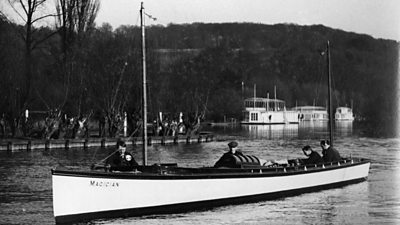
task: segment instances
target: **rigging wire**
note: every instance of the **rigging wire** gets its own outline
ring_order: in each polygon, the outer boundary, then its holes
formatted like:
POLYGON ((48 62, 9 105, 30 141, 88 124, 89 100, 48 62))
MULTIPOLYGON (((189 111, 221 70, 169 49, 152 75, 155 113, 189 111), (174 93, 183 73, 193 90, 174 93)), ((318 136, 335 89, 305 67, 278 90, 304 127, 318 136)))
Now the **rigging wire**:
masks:
POLYGON ((97 164, 102 163, 113 155, 117 152, 119 151, 118 147, 116 150, 111 153, 106 157, 100 160, 93 164, 94 165, 99 165, 97 164))
POLYGON ((140 12, 139 14, 138 12, 135 25, 137 28, 139 25, 140 12))

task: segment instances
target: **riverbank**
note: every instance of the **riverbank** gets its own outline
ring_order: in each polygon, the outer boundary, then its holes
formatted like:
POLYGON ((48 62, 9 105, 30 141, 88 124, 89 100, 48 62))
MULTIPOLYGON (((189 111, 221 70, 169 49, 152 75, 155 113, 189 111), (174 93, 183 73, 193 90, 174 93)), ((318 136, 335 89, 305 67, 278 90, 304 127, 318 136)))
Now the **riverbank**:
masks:
MULTIPOLYGON (((50 149, 56 149, 65 148, 63 149, 77 148, 104 147, 115 146, 118 140, 124 140, 127 145, 142 145, 143 143, 142 137, 122 137, 118 138, 98 138, 76 139, 52 139, 48 140, 26 139, 2 139, 0 142, 0 151, 20 151, 24 150, 29 151, 33 150, 50 149)), ((181 135, 173 137, 169 136, 164 137, 160 136, 148 136, 148 145, 158 144, 163 145, 167 144, 190 143, 194 143, 209 142, 214 140, 214 135, 210 133, 200 133, 199 135, 191 136, 181 135)))

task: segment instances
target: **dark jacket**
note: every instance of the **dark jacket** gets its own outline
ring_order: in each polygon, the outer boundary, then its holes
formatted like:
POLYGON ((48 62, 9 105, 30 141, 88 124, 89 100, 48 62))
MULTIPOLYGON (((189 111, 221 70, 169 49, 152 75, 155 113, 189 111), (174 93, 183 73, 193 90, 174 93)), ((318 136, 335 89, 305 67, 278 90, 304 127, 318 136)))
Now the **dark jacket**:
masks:
POLYGON ((310 151, 312 152, 309 154, 307 159, 306 159, 302 161, 306 164, 315 164, 322 163, 323 161, 323 160, 319 153, 314 151, 310 151))
POLYGON ((132 171, 138 164, 133 157, 129 152, 125 152, 125 154, 123 155, 118 151, 111 157, 107 160, 107 163, 110 164, 110 171, 132 171))
POLYGON ((224 167, 237 168, 241 166, 240 164, 237 164, 237 158, 236 160, 235 156, 243 156, 243 153, 239 151, 237 151, 234 153, 233 153, 230 151, 222 155, 222 157, 215 163, 214 167, 224 167))
POLYGON ((323 157, 324 162, 333 162, 340 161, 341 159, 341 157, 338 151, 335 149, 331 147, 330 147, 327 149, 322 151, 323 157))

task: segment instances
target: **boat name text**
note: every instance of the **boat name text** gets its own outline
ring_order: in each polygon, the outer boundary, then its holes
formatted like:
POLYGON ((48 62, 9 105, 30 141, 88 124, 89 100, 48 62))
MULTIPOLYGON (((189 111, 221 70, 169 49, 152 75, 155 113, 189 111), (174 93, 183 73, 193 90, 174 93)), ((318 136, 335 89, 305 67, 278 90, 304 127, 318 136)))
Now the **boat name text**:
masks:
POLYGON ((90 180, 90 186, 99 187, 119 187, 119 183, 118 182, 108 181, 102 181, 90 180))

